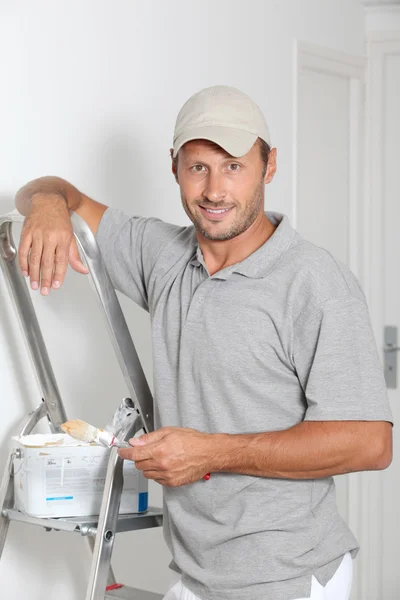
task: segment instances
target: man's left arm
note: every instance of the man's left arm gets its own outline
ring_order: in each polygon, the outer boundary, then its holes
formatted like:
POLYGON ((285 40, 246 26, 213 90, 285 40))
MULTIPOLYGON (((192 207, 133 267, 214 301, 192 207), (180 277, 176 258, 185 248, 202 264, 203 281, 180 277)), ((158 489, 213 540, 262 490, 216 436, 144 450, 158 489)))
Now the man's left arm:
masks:
POLYGON ((131 440, 132 448, 118 451, 121 457, 135 461, 137 468, 143 471, 144 476, 167 486, 179 486, 199 480, 208 472, 230 472, 263 477, 293 479, 317 479, 356 471, 385 469, 390 465, 392 458, 392 424, 384 421, 368 422, 364 421, 303 422, 287 430, 252 434, 209 434, 186 428, 167 427, 131 440))
POLYGON ((274 432, 245 435, 220 435, 213 445, 215 449, 215 470, 228 471, 266 477, 296 479, 322 478, 356 471, 385 469, 390 465, 392 458, 392 426, 390 422, 379 421, 369 422, 363 421, 301 422, 288 430, 274 432))

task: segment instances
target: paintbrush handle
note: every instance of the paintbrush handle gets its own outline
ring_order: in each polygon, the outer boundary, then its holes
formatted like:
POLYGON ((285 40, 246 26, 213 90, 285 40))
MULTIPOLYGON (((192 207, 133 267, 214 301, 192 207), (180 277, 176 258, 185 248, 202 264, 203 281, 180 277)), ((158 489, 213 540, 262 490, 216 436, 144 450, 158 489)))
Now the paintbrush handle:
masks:
POLYGON ((120 448, 130 448, 132 447, 128 442, 122 441, 116 438, 114 438, 114 442, 112 445, 117 447, 120 448))
POLYGON ((114 446, 120 448, 129 448, 131 447, 129 443, 118 439, 110 432, 102 430, 98 430, 98 433, 96 437, 96 442, 103 446, 110 447, 114 446))

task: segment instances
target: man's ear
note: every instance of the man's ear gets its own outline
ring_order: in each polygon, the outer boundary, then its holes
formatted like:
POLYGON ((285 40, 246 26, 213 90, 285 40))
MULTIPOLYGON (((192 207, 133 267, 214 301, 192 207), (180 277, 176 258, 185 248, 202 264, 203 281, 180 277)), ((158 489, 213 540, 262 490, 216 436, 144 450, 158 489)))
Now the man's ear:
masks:
POLYGON ((267 184, 271 182, 274 176, 277 169, 277 152, 276 148, 272 148, 269 153, 268 159, 268 163, 266 173, 264 179, 264 183, 267 184))
POLYGON ((170 149, 170 153, 172 164, 172 172, 174 176, 177 183, 179 183, 178 181, 177 170, 176 170, 174 161, 173 156, 173 152, 174 152, 173 148, 170 149))

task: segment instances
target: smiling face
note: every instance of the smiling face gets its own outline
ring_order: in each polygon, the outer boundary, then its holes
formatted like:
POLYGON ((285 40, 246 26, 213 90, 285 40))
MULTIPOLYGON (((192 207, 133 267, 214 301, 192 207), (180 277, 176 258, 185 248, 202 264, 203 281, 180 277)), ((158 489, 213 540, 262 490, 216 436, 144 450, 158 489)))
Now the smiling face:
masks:
POLYGON ((272 179, 276 169, 276 149, 270 151, 267 170, 262 160, 258 140, 244 157, 234 158, 219 146, 207 140, 199 139, 187 142, 179 151, 177 169, 173 163, 173 171, 179 184, 183 208, 199 233, 207 239, 222 241, 232 239, 247 230, 256 220, 264 217, 264 185, 272 179))

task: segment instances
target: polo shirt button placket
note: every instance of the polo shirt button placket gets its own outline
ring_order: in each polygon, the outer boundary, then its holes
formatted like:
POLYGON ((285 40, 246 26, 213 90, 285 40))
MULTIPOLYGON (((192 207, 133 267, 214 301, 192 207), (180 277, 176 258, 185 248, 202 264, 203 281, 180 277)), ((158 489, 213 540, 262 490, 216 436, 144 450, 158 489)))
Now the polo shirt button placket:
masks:
POLYGON ((207 296, 210 291, 208 283, 205 288, 199 289, 195 293, 191 303, 189 310, 187 321, 189 323, 196 324, 200 324, 202 321, 202 316, 205 309, 207 296))

